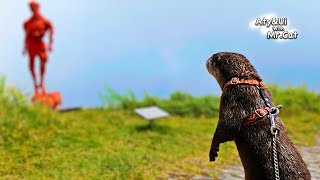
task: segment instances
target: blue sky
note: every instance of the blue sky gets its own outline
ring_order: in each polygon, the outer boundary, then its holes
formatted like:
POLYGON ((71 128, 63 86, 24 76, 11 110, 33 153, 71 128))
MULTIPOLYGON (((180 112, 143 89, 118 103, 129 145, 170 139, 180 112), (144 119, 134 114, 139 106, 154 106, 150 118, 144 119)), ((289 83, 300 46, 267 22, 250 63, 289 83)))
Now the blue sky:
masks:
MULTIPOLYGON (((122 94, 131 89, 140 97, 146 90, 149 94, 166 97, 172 92, 178 90, 189 92, 195 95, 214 94, 220 94, 220 90, 216 82, 207 72, 205 68, 206 59, 214 53, 222 51, 231 51, 244 54, 254 64, 266 83, 289 84, 295 85, 306 84, 309 89, 320 91, 319 73, 320 63, 319 45, 320 39, 319 8, 320 2, 315 0, 309 1, 278 1, 274 0, 266 2, 254 1, 241 2, 237 1, 214 1, 210 0, 194 1, 179 0, 171 1, 129 0, 108 1, 58 0, 53 1, 39 0, 42 6, 42 13, 53 22, 56 30, 54 46, 54 51, 50 56, 46 80, 47 89, 53 91, 58 90, 62 92, 64 102, 64 106, 80 105, 85 106, 95 106, 100 105, 99 92, 103 91, 104 85, 108 85, 122 94), (281 17, 289 17, 290 25, 299 31, 298 39, 282 43, 267 39, 258 32, 249 28, 249 22, 257 17, 269 13, 274 13, 281 17)), ((2 25, 0 29, 0 74, 6 76, 9 85, 16 86, 26 93, 31 94, 33 90, 31 79, 27 66, 27 58, 22 56, 23 40, 22 22, 30 16, 28 1, 14 0, 0 0, 0 21, 2 25)))

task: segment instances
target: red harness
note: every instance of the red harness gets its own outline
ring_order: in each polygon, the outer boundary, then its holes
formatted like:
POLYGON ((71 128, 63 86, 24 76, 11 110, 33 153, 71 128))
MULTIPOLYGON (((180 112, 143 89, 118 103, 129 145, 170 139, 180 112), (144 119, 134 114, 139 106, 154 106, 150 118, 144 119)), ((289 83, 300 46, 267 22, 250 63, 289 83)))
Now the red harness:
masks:
MULTIPOLYGON (((259 87, 263 87, 265 86, 263 83, 256 80, 253 80, 241 79, 237 77, 235 77, 226 83, 223 89, 223 91, 224 91, 230 87, 236 85, 251 85, 259 87)), ((254 122, 259 119, 264 117, 269 114, 270 109, 272 109, 269 107, 267 107, 263 109, 257 109, 254 114, 245 119, 244 120, 244 125, 247 125, 254 122)))
POLYGON ((266 86, 263 83, 256 80, 238 79, 240 78, 237 77, 235 77, 233 78, 225 84, 224 89, 223 87, 223 91, 224 91, 228 88, 234 85, 244 84, 245 85, 252 85, 262 87, 266 86))

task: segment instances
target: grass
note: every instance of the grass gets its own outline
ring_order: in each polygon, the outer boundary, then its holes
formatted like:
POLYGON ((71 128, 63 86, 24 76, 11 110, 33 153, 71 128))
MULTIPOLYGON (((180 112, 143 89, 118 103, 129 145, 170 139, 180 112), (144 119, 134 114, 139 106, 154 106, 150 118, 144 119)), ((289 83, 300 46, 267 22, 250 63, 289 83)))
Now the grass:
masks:
MULTIPOLYGON (((199 174, 211 172, 207 158, 207 154, 215 124, 213 120, 175 117, 157 121, 154 129, 147 128, 147 123, 129 112, 116 111, 108 111, 96 109, 82 111, 63 115, 48 111, 44 109, 38 114, 20 109, 19 111, 11 114, 11 118, 7 119, 2 114, 2 138, 0 154, 0 177, 15 178, 23 178, 32 179, 36 177, 40 179, 45 178, 62 179, 69 177, 76 179, 101 179, 142 179, 150 177, 167 177, 169 173, 178 173, 199 174), (31 117, 22 117, 23 111, 31 117)), ((224 146, 220 161, 216 166, 221 166, 227 162, 228 152, 236 156, 233 145, 229 144, 224 146)))
MULTIPOLYGON (((186 178, 203 174, 217 177, 221 169, 227 165, 238 162, 238 156, 234 143, 230 142, 222 145, 217 162, 213 163, 208 163, 208 153, 212 136, 216 126, 217 116, 208 117, 204 115, 198 116, 181 116, 175 115, 169 118, 156 121, 154 128, 149 130, 146 121, 142 120, 128 109, 106 109, 102 108, 90 109, 64 114, 60 114, 40 106, 30 106, 23 96, 13 88, 0 88, 1 109, 0 114, 0 179, 155 179, 159 178, 167 179, 169 175, 179 178, 186 178)), ((299 146, 314 145, 315 137, 319 135, 320 125, 320 119, 318 111, 307 109, 297 111, 293 108, 287 107, 282 110, 280 115, 285 123, 291 139, 299 146)))

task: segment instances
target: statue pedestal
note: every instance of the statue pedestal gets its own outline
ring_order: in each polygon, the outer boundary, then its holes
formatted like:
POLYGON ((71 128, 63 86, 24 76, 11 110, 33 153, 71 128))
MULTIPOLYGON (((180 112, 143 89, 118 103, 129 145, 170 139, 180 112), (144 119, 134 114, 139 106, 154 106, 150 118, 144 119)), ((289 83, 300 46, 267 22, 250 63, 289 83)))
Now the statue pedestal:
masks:
POLYGON ((51 92, 53 93, 39 94, 34 94, 32 98, 32 102, 35 103, 40 103, 45 105, 53 109, 57 109, 57 107, 61 104, 62 100, 62 98, 60 92, 51 92))

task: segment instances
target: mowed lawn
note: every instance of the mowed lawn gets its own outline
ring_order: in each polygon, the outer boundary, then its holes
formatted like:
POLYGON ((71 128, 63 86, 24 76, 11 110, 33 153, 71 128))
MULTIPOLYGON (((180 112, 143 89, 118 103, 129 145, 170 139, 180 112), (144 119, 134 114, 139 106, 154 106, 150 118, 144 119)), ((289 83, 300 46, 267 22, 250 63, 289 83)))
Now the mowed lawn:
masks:
MULTIPOLYGON (((91 109, 62 114, 40 107, 26 107, 11 105, 6 105, 0 111, 0 179, 157 179, 162 178, 166 179, 170 176, 191 177, 197 175, 208 175, 217 177, 221 169, 227 165, 237 162, 238 156, 234 143, 230 142, 222 145, 217 162, 209 163, 208 154, 211 141, 217 122, 217 117, 204 117, 200 118, 186 117, 172 117, 156 121, 154 128, 149 130, 146 122, 131 112, 118 110, 91 109)), ((320 125, 320 116, 314 113, 300 111, 296 112, 285 111, 285 107, 280 115, 285 123, 290 136, 297 146, 313 145, 315 137, 319 135, 320 125)))

